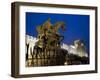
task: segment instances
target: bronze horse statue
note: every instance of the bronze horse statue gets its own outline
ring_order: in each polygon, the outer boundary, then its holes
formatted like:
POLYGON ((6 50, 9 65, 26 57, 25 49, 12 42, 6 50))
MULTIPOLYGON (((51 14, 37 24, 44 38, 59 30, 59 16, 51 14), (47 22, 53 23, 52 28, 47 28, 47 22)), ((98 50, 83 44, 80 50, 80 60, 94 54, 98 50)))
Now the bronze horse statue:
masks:
POLYGON ((49 18, 44 24, 37 26, 37 31, 38 33, 37 37, 39 40, 36 44, 35 48, 36 46, 37 50, 36 48, 37 51, 37 55, 39 53, 42 53, 48 50, 49 49, 50 50, 51 48, 51 50, 56 48, 60 48, 60 44, 61 42, 64 38, 65 37, 59 34, 61 33, 58 32, 60 28, 64 31, 65 29, 65 23, 61 21, 56 22, 53 26, 53 23, 52 25, 49 18))
POLYGON ((50 19, 49 19, 42 25, 37 27, 38 37, 38 38, 42 39, 41 38, 45 40, 43 40, 44 42, 42 43, 47 43, 47 45, 50 45, 54 46, 55 44, 55 46, 59 44, 64 38, 64 36, 60 35, 58 31, 60 28, 64 31, 65 29, 65 23, 61 21, 57 22, 53 25, 50 23, 50 19), (52 44, 53 44, 54 45, 52 45, 52 44))

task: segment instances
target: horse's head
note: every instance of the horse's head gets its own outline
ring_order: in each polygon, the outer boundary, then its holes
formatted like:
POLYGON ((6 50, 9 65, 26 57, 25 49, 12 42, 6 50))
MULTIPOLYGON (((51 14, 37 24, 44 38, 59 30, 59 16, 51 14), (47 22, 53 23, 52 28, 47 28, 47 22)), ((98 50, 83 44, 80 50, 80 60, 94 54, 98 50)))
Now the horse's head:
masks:
POLYGON ((58 31, 58 29, 62 28, 60 29, 65 30, 65 23, 61 21, 59 22, 57 22, 54 26, 55 31, 58 31))

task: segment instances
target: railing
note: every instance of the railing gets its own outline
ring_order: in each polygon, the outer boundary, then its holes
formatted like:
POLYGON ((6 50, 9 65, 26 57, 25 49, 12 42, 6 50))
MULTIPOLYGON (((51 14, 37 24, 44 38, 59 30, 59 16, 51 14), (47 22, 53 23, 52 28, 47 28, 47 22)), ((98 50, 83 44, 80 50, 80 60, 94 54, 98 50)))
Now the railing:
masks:
POLYGON ((56 49, 54 50, 50 50, 43 52, 45 51, 37 53, 35 52, 31 54, 33 55, 30 55, 30 56, 26 62, 26 67, 31 67, 46 66, 52 66, 67 65, 74 65, 85 64, 89 64, 89 58, 84 57, 80 57, 72 54, 67 54, 69 53, 65 50, 60 49, 56 49))

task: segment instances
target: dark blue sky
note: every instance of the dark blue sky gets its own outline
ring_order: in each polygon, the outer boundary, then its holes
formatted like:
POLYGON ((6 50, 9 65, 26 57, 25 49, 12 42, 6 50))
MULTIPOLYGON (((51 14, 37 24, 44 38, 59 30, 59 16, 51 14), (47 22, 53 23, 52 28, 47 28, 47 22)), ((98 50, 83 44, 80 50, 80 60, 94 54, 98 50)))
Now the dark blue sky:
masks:
POLYGON ((51 23, 54 24, 58 21, 62 21, 66 23, 66 29, 63 33, 61 30, 59 31, 64 37, 63 43, 69 44, 67 45, 73 44, 73 41, 79 39, 81 39, 85 41, 87 49, 88 49, 87 51, 89 51, 89 27, 90 26, 89 23, 90 22, 89 15, 84 15, 68 14, 58 14, 44 13, 40 13, 26 12, 26 34, 33 36, 36 36, 37 34, 36 28, 38 25, 42 25, 49 17, 51 19, 51 23))

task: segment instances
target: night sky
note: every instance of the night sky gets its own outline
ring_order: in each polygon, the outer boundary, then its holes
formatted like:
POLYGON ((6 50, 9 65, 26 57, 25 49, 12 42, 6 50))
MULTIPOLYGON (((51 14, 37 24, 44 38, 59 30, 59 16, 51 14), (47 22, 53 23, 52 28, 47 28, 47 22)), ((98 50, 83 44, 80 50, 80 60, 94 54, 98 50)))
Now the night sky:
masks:
POLYGON ((90 27, 89 22, 90 22, 89 15, 81 15, 77 14, 79 15, 73 14, 55 14, 51 13, 53 14, 49 13, 40 13, 26 12, 26 34, 36 37, 37 33, 36 28, 38 25, 42 25, 46 20, 48 20, 49 17, 51 19, 51 23, 54 24, 58 21, 62 21, 65 22, 66 26, 66 30, 64 32, 60 30, 59 29, 60 34, 64 36, 64 39, 62 43, 68 44, 69 45, 73 44, 73 41, 79 39, 84 40, 86 45, 87 50, 89 53, 89 25, 90 27))

